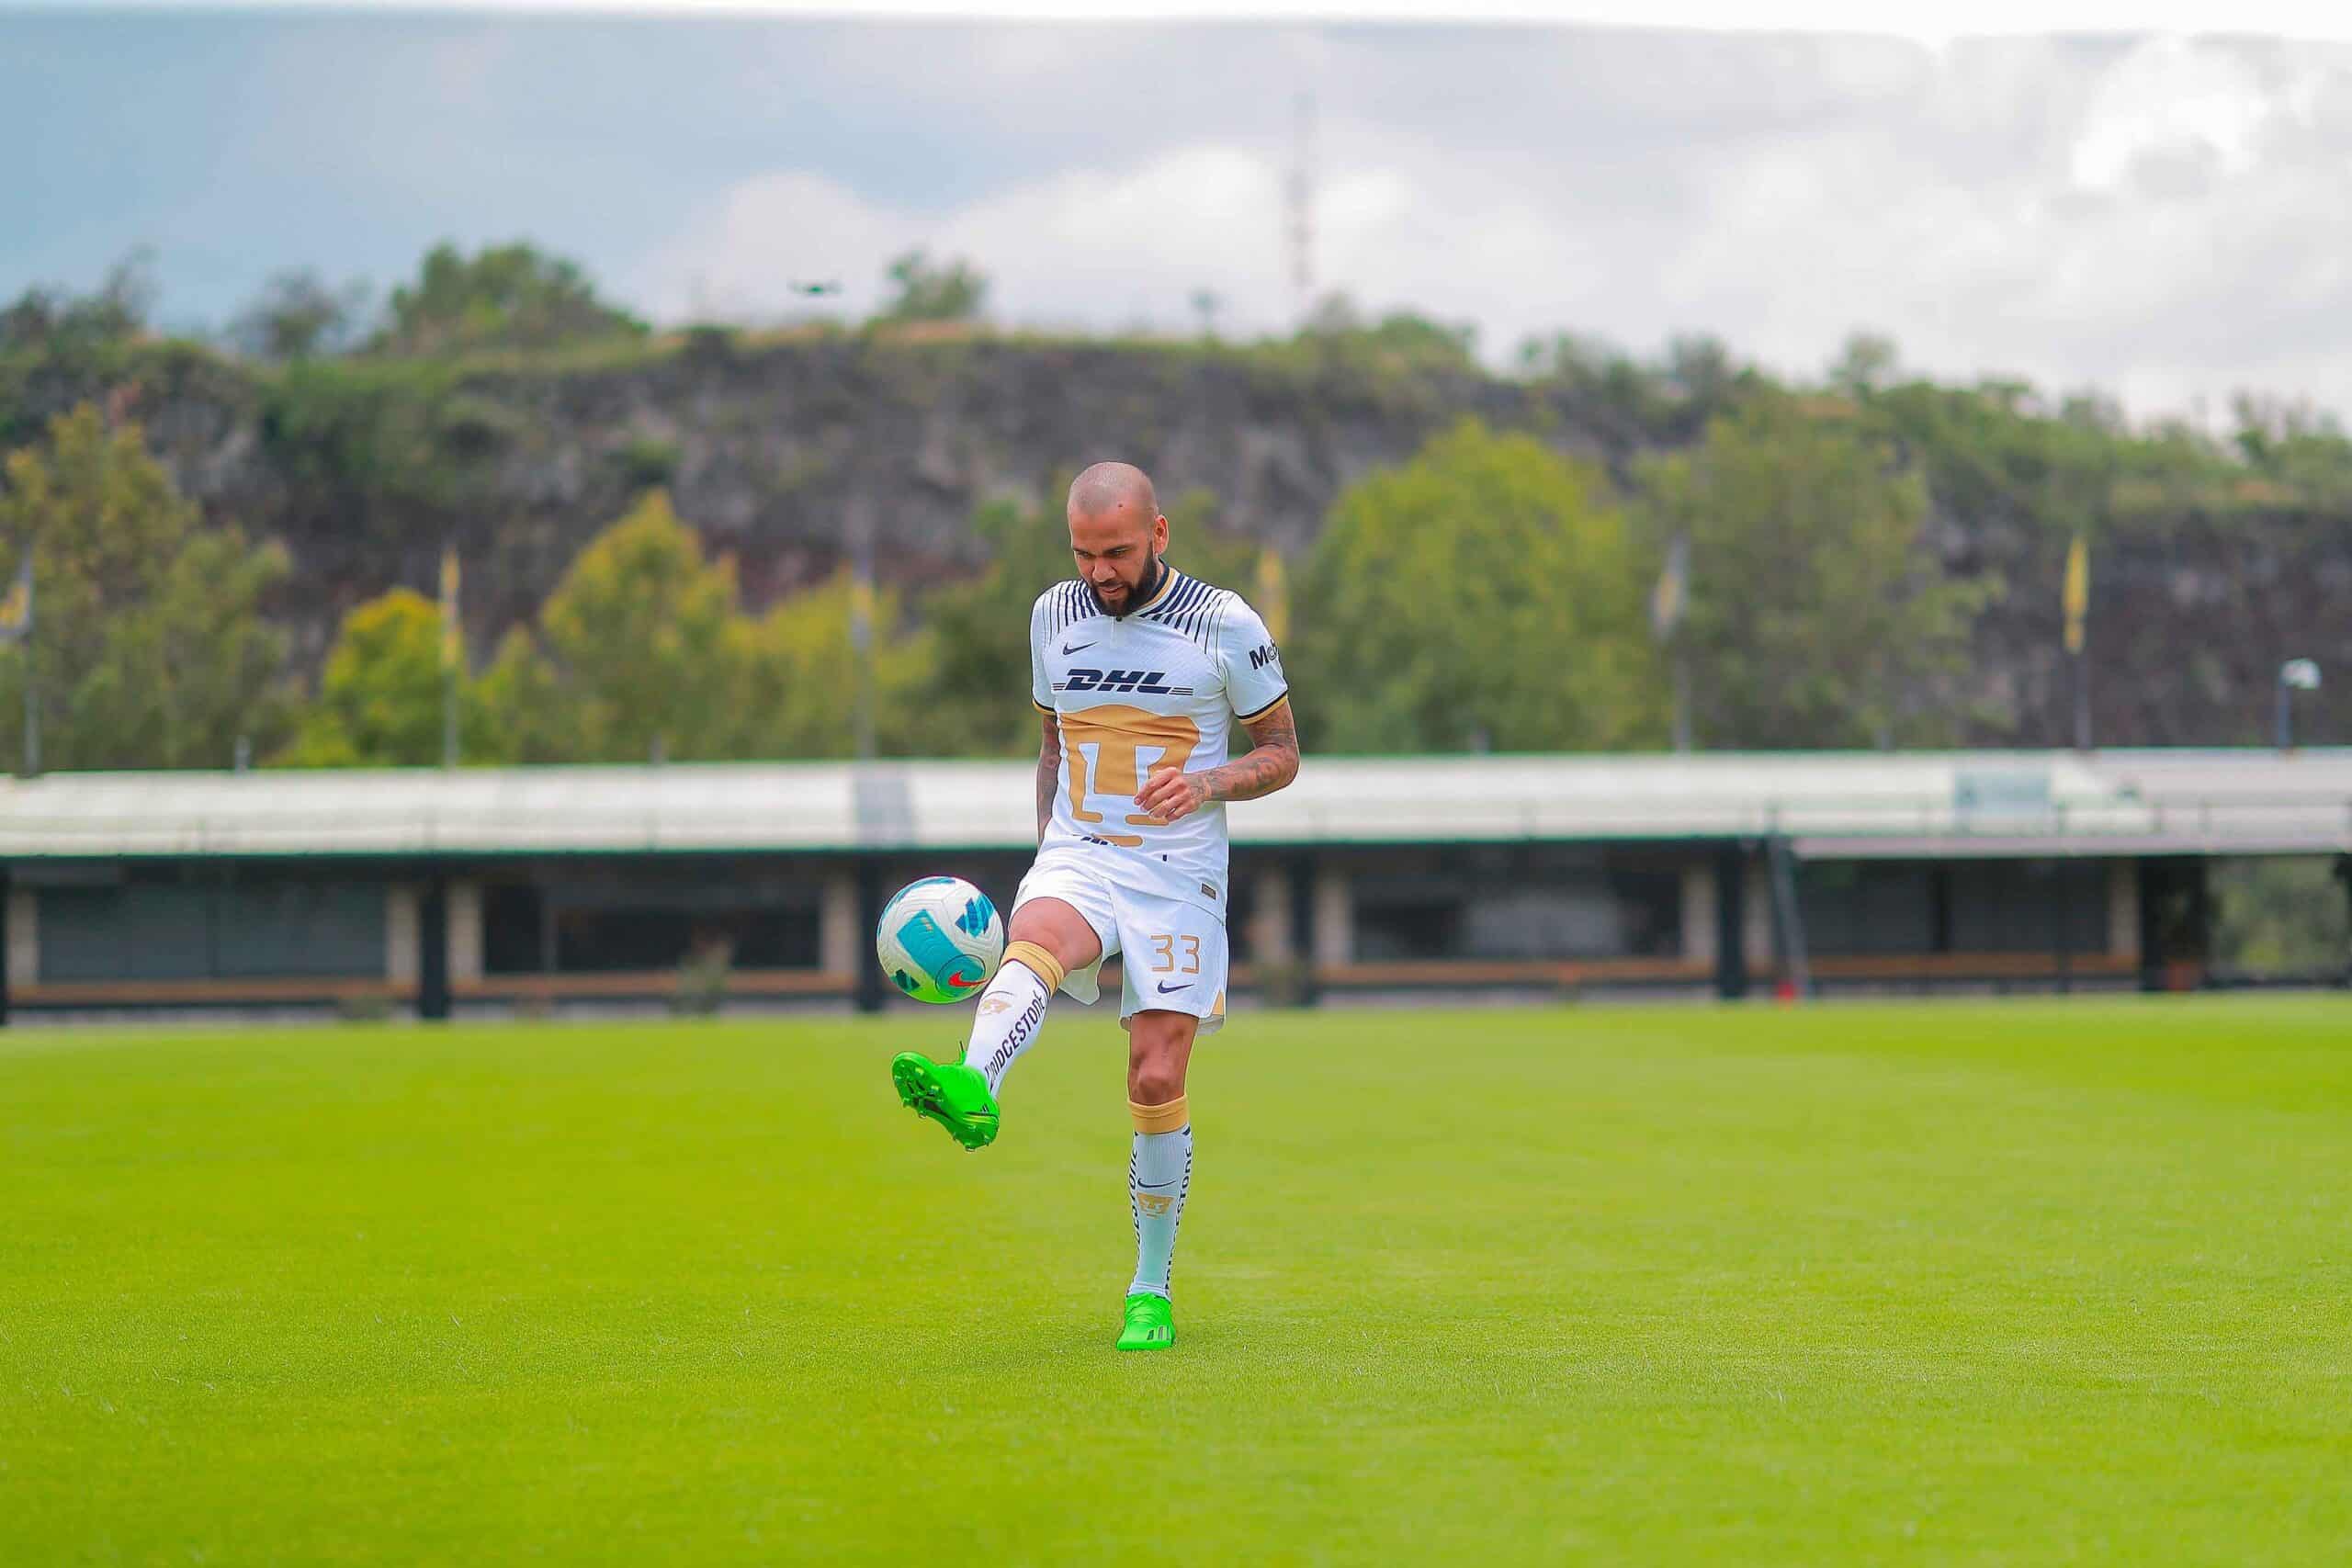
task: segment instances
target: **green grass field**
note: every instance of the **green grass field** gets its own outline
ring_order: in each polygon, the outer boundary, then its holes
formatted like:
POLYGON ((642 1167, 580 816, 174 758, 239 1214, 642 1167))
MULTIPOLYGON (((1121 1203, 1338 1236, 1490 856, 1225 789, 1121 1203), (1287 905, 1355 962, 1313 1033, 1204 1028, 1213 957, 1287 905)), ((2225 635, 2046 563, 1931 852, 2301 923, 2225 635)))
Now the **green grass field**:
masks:
POLYGON ((9 1033, 0 1055, 0 1562, 999 1561, 1004 1562, 2331 1562, 2352 1551, 2352 1002, 2315 1000, 1242 1015, 1194 1061, 1198 1174, 1177 1260, 1180 1347, 1156 1358, 1109 1349, 1131 1256, 1120 1035, 1107 1021, 1064 1016, 1012 1075, 1003 1139, 975 1156, 899 1109, 886 1080, 892 1050, 952 1039, 960 1019, 582 1026, 9 1033))

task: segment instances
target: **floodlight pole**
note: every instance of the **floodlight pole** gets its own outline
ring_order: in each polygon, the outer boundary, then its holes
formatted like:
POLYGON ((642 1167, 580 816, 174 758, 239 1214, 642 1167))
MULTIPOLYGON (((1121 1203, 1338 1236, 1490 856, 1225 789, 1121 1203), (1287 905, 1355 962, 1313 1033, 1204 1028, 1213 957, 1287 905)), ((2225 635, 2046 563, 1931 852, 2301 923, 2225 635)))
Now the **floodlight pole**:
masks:
POLYGON ((452 669, 445 669, 443 674, 442 714, 443 725, 441 766, 446 770, 458 766, 459 753, 457 672, 452 669))
POLYGON ((2075 749, 2079 751, 2092 750, 2091 716, 2086 653, 2078 649, 2072 655, 2073 675, 2073 726, 2075 749))
POLYGON ((852 500, 848 525, 852 568, 850 631, 854 665, 854 754, 859 761, 872 761, 876 754, 875 600, 875 521, 870 505, 861 497, 852 500))
POLYGON ((1678 753, 1687 753, 1691 750, 1690 697, 1687 655, 1678 640, 1673 651, 1672 665, 1674 697, 1672 738, 1673 750, 1678 753))
POLYGON ((28 635, 25 643, 24 762, 27 777, 38 777, 41 772, 38 665, 35 641, 28 635))

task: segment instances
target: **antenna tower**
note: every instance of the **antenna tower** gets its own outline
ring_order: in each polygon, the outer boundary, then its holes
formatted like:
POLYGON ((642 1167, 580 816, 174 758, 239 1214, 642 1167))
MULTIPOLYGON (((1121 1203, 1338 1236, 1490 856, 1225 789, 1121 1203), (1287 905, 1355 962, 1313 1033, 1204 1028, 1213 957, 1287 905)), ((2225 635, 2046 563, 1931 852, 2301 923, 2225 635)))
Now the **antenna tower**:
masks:
POLYGON ((1293 277, 1299 318, 1303 321, 1314 307, 1314 204, 1313 139, 1315 124, 1315 101, 1312 94, 1301 92, 1296 97, 1293 165, 1286 183, 1287 212, 1293 277))

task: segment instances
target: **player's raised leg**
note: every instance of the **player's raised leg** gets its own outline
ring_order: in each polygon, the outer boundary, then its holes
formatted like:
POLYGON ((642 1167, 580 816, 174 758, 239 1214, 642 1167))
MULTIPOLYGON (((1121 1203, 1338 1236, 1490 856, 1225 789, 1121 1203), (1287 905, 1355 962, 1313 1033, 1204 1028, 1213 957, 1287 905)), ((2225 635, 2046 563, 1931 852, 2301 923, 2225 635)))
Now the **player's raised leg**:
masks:
POLYGON ((1101 954, 1101 942, 1083 916, 1067 901, 1043 897, 1027 900, 1016 908, 1003 963, 978 998, 974 1021, 960 1063, 937 1062, 917 1053, 901 1053, 892 1062, 892 1077, 903 1105, 941 1124, 967 1150, 986 1146, 995 1139, 1001 1121, 998 1094, 1008 1068, 1037 1037, 1051 997, 1070 968, 1084 968, 1101 954))
POLYGON ((1192 1171, 1193 1143, 1185 1092, 1185 1076, 1199 1021, 1189 1014, 1164 1010, 1137 1011, 1130 1021, 1129 1100, 1134 1127, 1130 1170, 1130 1199, 1137 1246, 1136 1266, 1125 1301, 1124 1327, 1116 1344, 1120 1350, 1157 1350, 1174 1344, 1170 1284, 1173 1253, 1192 1171))

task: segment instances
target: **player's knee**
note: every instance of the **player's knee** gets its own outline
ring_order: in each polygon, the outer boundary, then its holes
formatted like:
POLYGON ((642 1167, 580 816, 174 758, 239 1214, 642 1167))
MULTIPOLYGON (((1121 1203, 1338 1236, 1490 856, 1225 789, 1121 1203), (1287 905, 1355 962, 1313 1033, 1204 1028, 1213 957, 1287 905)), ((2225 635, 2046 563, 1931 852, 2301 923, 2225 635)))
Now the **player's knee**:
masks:
POLYGON ((1184 1072, 1188 1055, 1186 1036, 1159 1020, 1138 1020, 1131 1037, 1128 1084, 1129 1099, 1139 1105, 1166 1104, 1184 1094, 1184 1072))
POLYGON ((1184 1093, 1184 1075, 1181 1058, 1168 1053, 1153 1053, 1148 1055, 1138 1054, 1131 1058, 1128 1078, 1128 1094, 1131 1100, 1140 1105, 1161 1105, 1176 1100, 1184 1093))
POLYGON ((1033 943, 1052 956, 1066 972, 1084 968, 1101 955, 1101 942, 1081 915, 1070 905, 1057 898, 1043 897, 1031 900, 1017 909, 1007 932, 1010 942, 1033 943))

